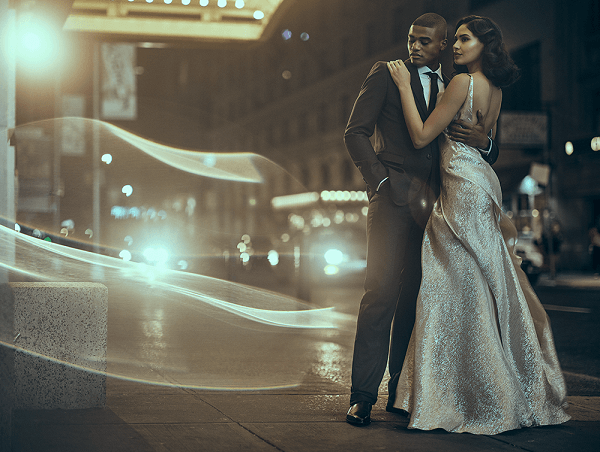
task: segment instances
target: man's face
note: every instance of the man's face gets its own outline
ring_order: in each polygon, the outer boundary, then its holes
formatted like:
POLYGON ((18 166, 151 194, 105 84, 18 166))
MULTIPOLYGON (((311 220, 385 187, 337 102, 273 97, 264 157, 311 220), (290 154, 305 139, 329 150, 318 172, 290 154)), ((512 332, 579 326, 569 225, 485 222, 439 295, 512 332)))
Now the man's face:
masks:
POLYGON ((440 54, 446 48, 447 40, 434 28, 429 28, 416 25, 412 25, 409 30, 408 39, 408 49, 410 60, 416 67, 428 66, 433 70, 437 69, 439 65, 440 54))

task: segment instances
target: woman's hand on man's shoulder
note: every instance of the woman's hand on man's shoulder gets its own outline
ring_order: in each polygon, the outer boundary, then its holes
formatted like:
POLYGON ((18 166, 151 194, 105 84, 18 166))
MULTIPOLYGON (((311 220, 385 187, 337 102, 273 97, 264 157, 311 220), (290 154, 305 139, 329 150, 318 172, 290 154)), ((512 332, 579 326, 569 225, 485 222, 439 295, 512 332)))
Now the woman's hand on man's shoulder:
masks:
POLYGON ((406 88, 410 89, 410 84, 411 78, 410 73, 402 60, 394 60, 387 63, 388 69, 396 85, 401 89, 406 88))

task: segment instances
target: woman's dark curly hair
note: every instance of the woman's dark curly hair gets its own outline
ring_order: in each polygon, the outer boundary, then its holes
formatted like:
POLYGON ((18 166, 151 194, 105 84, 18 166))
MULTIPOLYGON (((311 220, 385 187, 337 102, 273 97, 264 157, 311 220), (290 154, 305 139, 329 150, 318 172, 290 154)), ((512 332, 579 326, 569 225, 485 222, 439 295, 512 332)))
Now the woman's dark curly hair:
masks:
MULTIPOLYGON (((496 87, 501 88, 507 87, 516 81, 520 75, 520 71, 506 50, 503 41, 502 33, 499 27, 491 19, 480 16, 472 15, 460 19, 456 26, 455 32, 463 24, 485 45, 482 54, 482 72, 496 87)), ((454 64, 455 73, 464 73, 468 72, 467 67, 454 64)))

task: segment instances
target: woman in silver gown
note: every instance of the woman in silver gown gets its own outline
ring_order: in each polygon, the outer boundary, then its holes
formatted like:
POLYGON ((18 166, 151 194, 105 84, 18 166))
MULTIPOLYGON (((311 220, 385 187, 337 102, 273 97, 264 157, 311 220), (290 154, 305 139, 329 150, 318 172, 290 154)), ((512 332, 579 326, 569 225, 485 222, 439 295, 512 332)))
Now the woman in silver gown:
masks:
POLYGON ((401 61, 389 62, 388 67, 400 91, 404 113, 411 137, 417 149, 440 136, 441 192, 426 227, 422 247, 422 280, 417 306, 416 321, 398 384, 394 406, 411 414, 409 428, 428 430, 440 428, 453 432, 492 434, 527 426, 559 424, 570 419, 566 412, 566 387, 557 357, 548 317, 520 266, 520 259, 514 252, 517 231, 511 221, 501 210, 501 188, 496 174, 476 149, 450 139, 443 131, 454 118, 473 122, 473 113, 480 109, 485 114, 485 127, 494 135, 502 98, 502 88, 517 80, 518 70, 503 47, 501 31, 490 19, 470 15, 459 22, 455 33, 454 62, 458 73, 451 81, 424 125, 420 119, 410 87, 410 75, 401 61))

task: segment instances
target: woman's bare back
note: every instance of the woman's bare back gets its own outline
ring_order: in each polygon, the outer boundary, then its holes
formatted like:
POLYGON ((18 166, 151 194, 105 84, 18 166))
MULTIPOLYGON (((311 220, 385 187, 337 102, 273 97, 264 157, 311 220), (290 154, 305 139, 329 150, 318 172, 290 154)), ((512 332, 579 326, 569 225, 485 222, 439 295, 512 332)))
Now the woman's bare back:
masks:
POLYGON ((496 87, 480 72, 477 72, 472 74, 473 80, 473 112, 479 111, 480 109, 485 119, 485 126, 484 130, 487 132, 494 128, 495 133, 495 126, 499 115, 502 102, 502 90, 496 87))

